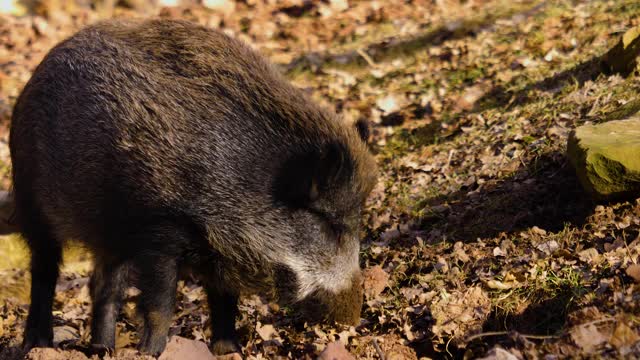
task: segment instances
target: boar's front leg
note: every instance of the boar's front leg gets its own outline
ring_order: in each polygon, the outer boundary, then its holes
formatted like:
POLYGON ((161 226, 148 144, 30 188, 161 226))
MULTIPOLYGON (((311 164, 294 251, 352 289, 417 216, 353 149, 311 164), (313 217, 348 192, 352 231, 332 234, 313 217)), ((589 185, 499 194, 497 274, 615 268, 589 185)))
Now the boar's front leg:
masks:
POLYGON ((175 306, 177 286, 177 265, 175 256, 152 252, 143 254, 138 264, 140 272, 140 288, 141 292, 139 305, 143 315, 144 323, 143 333, 138 347, 141 352, 155 356, 159 355, 165 350, 166 340, 173 316, 175 306))
POLYGON ((121 308, 122 300, 127 280, 127 265, 121 261, 106 261, 97 257, 93 274, 91 278, 91 294, 93 306, 93 311, 91 329, 91 342, 93 350, 115 350, 115 339, 116 319, 121 308))
POLYGON ((211 325, 212 331, 211 350, 216 355, 222 355, 241 351, 237 338, 235 323, 238 312, 238 297, 211 284, 206 284, 206 289, 209 307, 211 314, 211 325))

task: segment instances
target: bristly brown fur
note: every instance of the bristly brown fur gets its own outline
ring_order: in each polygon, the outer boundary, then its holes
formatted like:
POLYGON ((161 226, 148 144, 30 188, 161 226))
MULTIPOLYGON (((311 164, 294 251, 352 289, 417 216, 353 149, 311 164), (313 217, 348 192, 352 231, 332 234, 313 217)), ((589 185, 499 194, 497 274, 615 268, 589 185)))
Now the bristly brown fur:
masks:
POLYGON ((14 109, 10 138, 17 220, 32 250, 32 300, 25 337, 25 347, 52 345, 51 308, 62 242, 69 237, 83 241, 100 257, 92 283, 93 310, 92 341, 95 346, 114 347, 115 318, 129 269, 137 270, 142 293, 140 307, 146 321, 139 348, 155 355, 163 350, 175 300, 175 284, 179 267, 195 268, 204 280, 213 314, 214 347, 219 352, 237 350, 234 329, 237 296, 244 292, 274 293, 284 302, 299 302, 314 297, 329 307, 327 314, 339 321, 357 321, 362 299, 358 265, 360 209, 376 180, 376 167, 364 141, 365 127, 347 125, 336 114, 313 103, 303 92, 290 85, 270 64, 246 45, 222 33, 184 21, 150 20, 146 21, 106 21, 84 29, 51 50, 26 85, 14 109))

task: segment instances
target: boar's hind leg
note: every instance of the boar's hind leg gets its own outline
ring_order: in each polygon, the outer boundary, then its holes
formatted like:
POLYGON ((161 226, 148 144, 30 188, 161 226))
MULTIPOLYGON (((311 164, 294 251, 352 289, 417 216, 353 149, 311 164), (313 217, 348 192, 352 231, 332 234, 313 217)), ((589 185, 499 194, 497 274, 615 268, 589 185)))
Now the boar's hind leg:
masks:
POLYGON ((222 355, 241 351, 237 338, 235 326, 236 317, 238 313, 238 309, 237 305, 238 297, 223 291, 218 290, 215 286, 208 285, 206 286, 208 302, 211 314, 212 337, 211 344, 211 350, 216 355, 222 355))
POLYGON ((62 252, 60 244, 50 233, 48 226, 38 223, 39 217, 31 216, 25 216, 21 222, 23 234, 27 241, 32 253, 31 262, 31 299, 23 343, 23 347, 28 350, 34 347, 49 347, 53 346, 52 311, 52 306, 62 252))
POLYGON ((175 256, 156 253, 145 253, 137 264, 140 271, 140 306, 144 320, 144 328, 138 348, 141 352, 157 356, 162 353, 166 345, 166 339, 171 324, 174 311, 177 287, 177 265, 175 256))
POLYGON ((127 276, 127 266, 122 262, 109 262, 96 259, 95 269, 91 278, 91 294, 93 305, 93 311, 91 329, 91 339, 92 347, 97 350, 111 350, 115 349, 115 338, 116 320, 121 307, 124 290, 126 286, 127 276))

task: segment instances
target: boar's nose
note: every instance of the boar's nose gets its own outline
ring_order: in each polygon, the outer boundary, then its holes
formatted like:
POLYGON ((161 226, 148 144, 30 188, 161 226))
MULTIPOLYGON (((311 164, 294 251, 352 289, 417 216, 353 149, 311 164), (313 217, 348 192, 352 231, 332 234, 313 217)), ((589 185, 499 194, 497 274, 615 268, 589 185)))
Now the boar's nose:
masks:
POLYGON ((347 325, 359 325, 361 309, 363 302, 363 294, 362 277, 359 270, 352 276, 350 286, 336 293, 320 288, 303 300, 296 303, 293 308, 303 316, 306 322, 315 323, 323 321, 333 321, 347 325))
POLYGON ((359 269, 353 276, 351 280, 351 286, 335 294, 333 299, 329 299, 329 320, 335 321, 339 323, 350 325, 358 325, 360 321, 360 317, 363 300, 363 286, 362 277, 359 269))

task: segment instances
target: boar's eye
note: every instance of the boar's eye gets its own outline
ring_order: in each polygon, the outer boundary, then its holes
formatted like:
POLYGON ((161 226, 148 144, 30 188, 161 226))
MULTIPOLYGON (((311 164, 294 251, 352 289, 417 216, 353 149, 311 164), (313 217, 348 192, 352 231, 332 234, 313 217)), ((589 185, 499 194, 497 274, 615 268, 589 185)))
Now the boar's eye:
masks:
POLYGON ((342 245, 344 235, 346 231, 345 227, 342 225, 336 224, 332 224, 331 227, 337 243, 342 245))
POLYGON ((345 145, 337 142, 331 142, 323 145, 319 148, 307 150, 293 156, 284 162, 274 182, 274 194, 276 199, 296 208, 305 208, 314 202, 329 188, 338 186, 349 179, 353 171, 353 162, 345 145))

